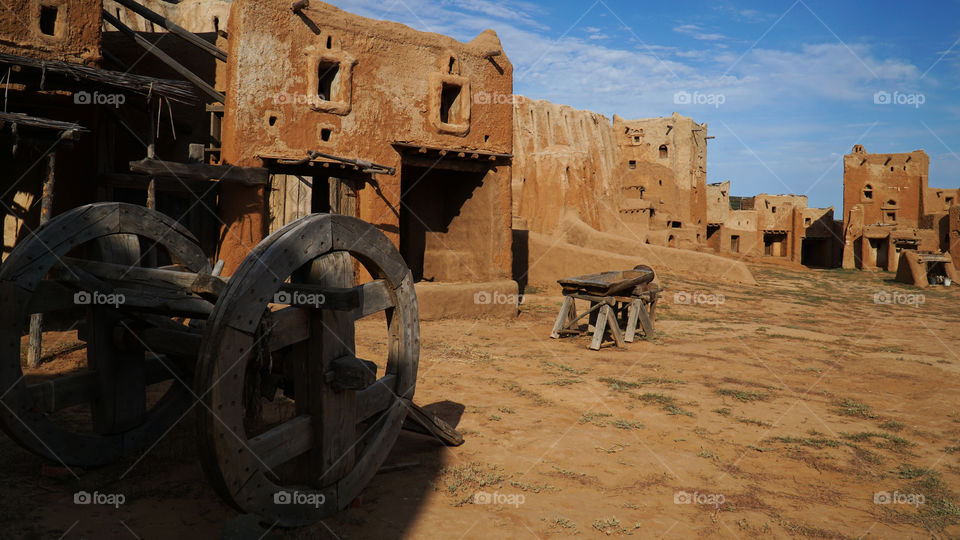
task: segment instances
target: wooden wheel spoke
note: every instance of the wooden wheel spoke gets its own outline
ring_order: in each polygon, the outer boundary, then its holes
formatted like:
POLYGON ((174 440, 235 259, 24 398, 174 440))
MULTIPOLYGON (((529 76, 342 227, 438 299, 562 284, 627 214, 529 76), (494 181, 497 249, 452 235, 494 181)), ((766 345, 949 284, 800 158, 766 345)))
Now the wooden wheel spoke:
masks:
POLYGON ((270 321, 267 326, 270 334, 269 350, 272 352, 308 340, 310 336, 310 318, 309 311, 298 307, 290 306, 270 313, 270 321))
POLYGON ((397 379, 396 375, 388 374, 383 377, 365 389, 358 392, 356 398, 357 403, 356 414, 356 419, 358 423, 364 421, 389 408, 396 397, 396 395, 393 389, 397 379))
POLYGON ((303 283, 293 283, 283 284, 275 299, 279 303, 300 307, 324 309, 334 311, 343 311, 352 313, 354 319, 360 319, 395 306, 389 286, 385 280, 376 280, 358 286, 342 288, 303 283))
POLYGON ((247 445, 250 450, 262 464, 271 469, 287 462, 313 449, 315 441, 314 437, 313 418, 308 415, 300 415, 248 440, 247 445))

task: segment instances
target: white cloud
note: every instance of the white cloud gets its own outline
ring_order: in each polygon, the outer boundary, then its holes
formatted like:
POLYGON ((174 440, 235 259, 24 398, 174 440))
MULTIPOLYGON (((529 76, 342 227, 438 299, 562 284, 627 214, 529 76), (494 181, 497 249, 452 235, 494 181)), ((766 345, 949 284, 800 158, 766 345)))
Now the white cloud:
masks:
POLYGON ((692 24, 685 24, 673 28, 673 31, 693 37, 694 39, 706 41, 716 41, 727 38, 722 34, 705 32, 703 28, 698 25, 692 24))

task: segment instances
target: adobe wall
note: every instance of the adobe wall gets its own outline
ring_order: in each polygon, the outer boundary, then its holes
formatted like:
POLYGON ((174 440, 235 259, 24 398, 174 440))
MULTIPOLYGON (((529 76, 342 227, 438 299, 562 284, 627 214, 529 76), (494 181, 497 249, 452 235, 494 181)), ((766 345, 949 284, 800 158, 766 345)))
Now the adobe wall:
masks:
MULTIPOLYGON (((436 148, 510 154, 513 150, 513 106, 496 97, 512 95, 512 66, 503 53, 496 33, 488 30, 469 43, 461 43, 449 37, 417 31, 397 23, 367 19, 316 1, 298 15, 291 12, 289 1, 233 1, 229 24, 229 61, 226 79, 227 100, 223 124, 223 161, 234 165, 263 166, 258 156, 304 157, 308 149, 398 168, 396 176, 376 175, 377 190, 366 187, 359 192, 357 217, 373 223, 399 245, 401 183, 406 165, 394 142, 436 148), (329 65, 339 73, 329 86, 330 100, 319 97, 329 65), (458 89, 460 94, 455 100, 451 91, 458 89)), ((499 166, 482 175, 482 185, 473 204, 465 204, 448 231, 433 231, 429 239, 460 255, 456 268, 438 261, 441 275, 456 270, 460 279, 490 279, 510 276, 511 167, 499 166), (478 272, 464 275, 465 266, 478 272)), ((262 189, 224 187, 222 216, 229 227, 224 231, 223 256, 231 269, 265 233, 265 195, 262 189)))
POLYGON ((527 220, 531 231, 551 234, 567 216, 578 218, 599 231, 611 232, 651 244, 692 249, 704 244, 706 229, 706 127, 676 114, 672 117, 630 121, 615 116, 613 122, 601 115, 547 102, 519 98, 515 99, 513 184, 514 214, 527 220), (661 157, 660 146, 665 148, 665 156, 661 157))
POLYGON ((730 203, 730 182, 726 181, 721 183, 714 183, 706 186, 707 194, 707 224, 722 224, 726 222, 731 212, 730 203))
POLYGON ((910 153, 874 154, 867 153, 862 145, 857 145, 853 152, 844 156, 844 221, 856 204, 863 207, 863 222, 867 225, 886 223, 907 227, 917 227, 924 212, 923 204, 929 176, 929 157, 922 149, 910 153))
POLYGON ((758 216, 758 227, 762 230, 781 230, 794 231, 793 214, 794 209, 802 211, 807 208, 807 197, 794 195, 778 195, 760 194, 754 197, 754 207, 758 216))
POLYGON ((762 235, 758 228, 759 218, 757 210, 730 210, 721 229, 721 248, 722 252, 754 257, 763 255, 762 235), (735 243, 738 246, 736 250, 732 249, 735 243))
MULTIPOLYGON (((137 0, 138 3, 191 32, 199 34, 214 34, 221 30, 226 31, 232 2, 228 0, 180 0, 177 4, 162 0, 137 0)), ((118 17, 124 24, 136 31, 150 33, 166 32, 165 28, 152 23, 112 0, 103 0, 104 9, 118 17)))
POLYGON ((3 6, 4 16, 0 18, 0 53, 16 55, 48 60, 55 60, 97 66, 101 60, 101 0, 7 0, 3 6))
POLYGON ((654 268, 661 285, 669 286, 670 279, 699 279, 734 284, 755 285, 756 281, 744 262, 707 253, 678 249, 643 243, 622 235, 601 232, 576 219, 572 218, 562 223, 555 235, 550 236, 534 232, 529 234, 529 255, 531 263, 529 270, 529 283, 558 292, 557 279, 594 272, 634 268, 638 264, 647 264, 654 268))
MULTIPOLYGON (((610 120, 602 115, 540 100, 532 100, 518 96, 514 101, 513 215, 527 219, 529 230, 542 233, 552 233, 567 214, 575 216, 597 230, 608 231, 618 229, 617 215, 620 209, 621 185, 617 176, 619 163, 617 147, 610 120)), ((631 222, 635 216, 620 216, 625 222, 631 222)))
POLYGON ((924 211, 929 214, 948 212, 952 206, 960 205, 960 189, 927 188, 924 193, 924 211))

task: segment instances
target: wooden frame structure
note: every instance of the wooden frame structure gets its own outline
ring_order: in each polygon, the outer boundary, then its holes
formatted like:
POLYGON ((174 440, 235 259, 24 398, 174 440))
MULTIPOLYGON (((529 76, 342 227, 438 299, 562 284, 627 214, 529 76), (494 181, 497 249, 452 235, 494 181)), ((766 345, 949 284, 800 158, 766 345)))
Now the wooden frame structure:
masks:
POLYGON ((656 305, 662 289, 654 286, 648 290, 635 291, 629 296, 606 296, 592 295, 577 291, 564 291, 564 301, 552 330, 551 338, 559 338, 565 335, 580 335, 584 333, 578 322, 585 317, 589 317, 589 324, 586 333, 593 327, 593 338, 589 346, 590 350, 599 350, 608 328, 618 348, 624 348, 626 343, 632 343, 635 339, 639 324, 645 337, 651 337, 655 331, 653 323, 656 305), (590 308, 581 314, 577 315, 576 300, 590 301, 590 308), (620 329, 623 319, 624 328, 620 329))

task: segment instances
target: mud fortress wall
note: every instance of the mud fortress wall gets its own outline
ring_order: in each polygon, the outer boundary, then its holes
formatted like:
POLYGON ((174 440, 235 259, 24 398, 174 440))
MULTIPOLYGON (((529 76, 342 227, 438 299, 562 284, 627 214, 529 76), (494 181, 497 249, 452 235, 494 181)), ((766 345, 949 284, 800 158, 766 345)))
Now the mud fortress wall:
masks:
POLYGON ((676 113, 671 117, 640 120, 609 119, 602 115, 548 102, 519 97, 515 100, 514 127, 513 210, 515 216, 523 218, 531 231, 542 234, 558 233, 558 227, 567 219, 578 219, 600 232, 618 234, 639 242, 665 246, 693 248, 704 244, 706 229, 706 127, 676 113))

